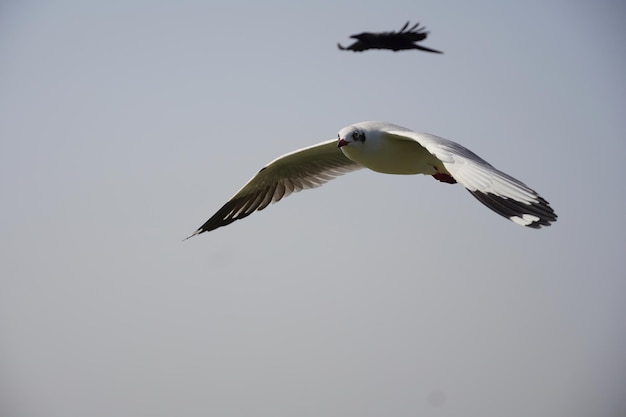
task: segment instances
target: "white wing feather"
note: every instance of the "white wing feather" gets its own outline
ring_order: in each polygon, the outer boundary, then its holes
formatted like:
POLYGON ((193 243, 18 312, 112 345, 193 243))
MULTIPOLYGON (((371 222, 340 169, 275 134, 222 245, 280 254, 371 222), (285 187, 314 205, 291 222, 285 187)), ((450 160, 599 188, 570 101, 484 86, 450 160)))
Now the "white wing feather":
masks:
POLYGON ((453 141, 429 134, 416 132, 394 125, 387 125, 384 129, 387 133, 401 140, 413 140, 417 142, 443 163, 444 167, 455 180, 462 185, 475 197, 489 208, 518 224, 534 228, 546 226, 557 219, 556 215, 545 199, 532 189, 520 181, 497 169, 480 157, 468 149, 453 141))
POLYGON ((294 192, 317 187, 336 177, 363 167, 345 157, 337 145, 338 140, 334 139, 288 153, 277 158, 265 166, 253 177, 218 211, 189 237, 227 225, 235 221, 246 217, 255 211, 264 209, 270 204, 278 201, 294 192))

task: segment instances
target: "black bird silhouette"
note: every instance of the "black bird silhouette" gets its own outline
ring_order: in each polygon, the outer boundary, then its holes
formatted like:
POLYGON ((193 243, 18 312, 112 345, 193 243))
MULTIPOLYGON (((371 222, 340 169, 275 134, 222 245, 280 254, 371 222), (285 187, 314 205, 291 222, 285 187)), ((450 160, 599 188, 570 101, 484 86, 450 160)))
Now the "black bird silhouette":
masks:
POLYGON ((438 53, 442 52, 415 44, 415 43, 426 39, 429 32, 425 31, 425 27, 418 28, 419 22, 407 30, 409 24, 408 20, 399 32, 394 31, 377 33, 366 32, 350 36, 352 38, 358 40, 347 48, 338 43, 337 45, 340 50, 351 50, 355 52, 361 52, 370 49, 386 49, 395 51, 413 49, 417 49, 429 52, 438 53))

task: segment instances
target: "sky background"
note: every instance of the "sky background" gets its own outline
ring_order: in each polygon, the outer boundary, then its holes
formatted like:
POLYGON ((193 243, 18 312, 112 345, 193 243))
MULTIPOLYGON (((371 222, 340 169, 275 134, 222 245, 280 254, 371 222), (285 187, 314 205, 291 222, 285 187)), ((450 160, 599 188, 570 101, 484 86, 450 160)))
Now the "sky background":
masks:
POLYGON ((4 1, 0 5, 0 414, 7 417, 266 416, 487 416, 616 417, 626 415, 626 196, 623 159, 626 154, 626 25, 626 7, 622 1, 317 1, 308 3, 289 1, 4 1), (229 199, 260 167, 283 153, 336 137, 338 129, 362 120, 383 120, 458 141, 497 167, 529 184, 550 202, 560 217, 552 227, 535 231, 520 227, 488 210, 461 188, 420 176, 390 176, 360 170, 315 190, 302 192, 230 226, 181 242, 229 199), (360 54, 337 50, 353 33, 398 29, 408 20, 424 23, 431 32, 424 45, 446 53, 372 51, 360 54))

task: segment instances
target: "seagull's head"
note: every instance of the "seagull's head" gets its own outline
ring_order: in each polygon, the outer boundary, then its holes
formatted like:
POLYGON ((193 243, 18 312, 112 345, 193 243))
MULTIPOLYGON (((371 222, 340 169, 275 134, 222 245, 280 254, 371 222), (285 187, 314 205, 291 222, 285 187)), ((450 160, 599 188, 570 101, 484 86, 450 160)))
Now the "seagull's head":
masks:
POLYGON ((338 141, 337 145, 339 148, 350 145, 354 146, 360 144, 364 144, 367 138, 367 134, 365 130, 359 127, 353 126, 348 126, 348 127, 341 129, 338 134, 338 141))
POLYGON ((388 141, 386 130, 398 128, 388 123, 375 121, 366 121, 350 125, 340 130, 338 134, 337 146, 347 158, 377 172, 385 172, 390 173, 396 171, 393 167, 396 158, 386 145, 388 141))

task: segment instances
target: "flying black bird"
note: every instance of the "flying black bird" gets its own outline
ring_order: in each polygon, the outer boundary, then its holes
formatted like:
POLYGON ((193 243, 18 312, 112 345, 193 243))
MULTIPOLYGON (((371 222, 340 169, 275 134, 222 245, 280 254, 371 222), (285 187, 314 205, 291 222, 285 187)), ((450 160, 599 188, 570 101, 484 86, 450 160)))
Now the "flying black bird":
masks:
POLYGON ((347 48, 338 43, 337 45, 340 50, 351 50, 355 52, 361 52, 370 49, 387 49, 395 51, 411 49, 416 49, 436 53, 442 53, 442 52, 421 46, 414 43, 426 39, 429 32, 425 31, 425 27, 418 28, 419 22, 407 30, 409 23, 408 21, 399 32, 394 31, 377 33, 366 32, 349 37, 358 40, 347 48))

